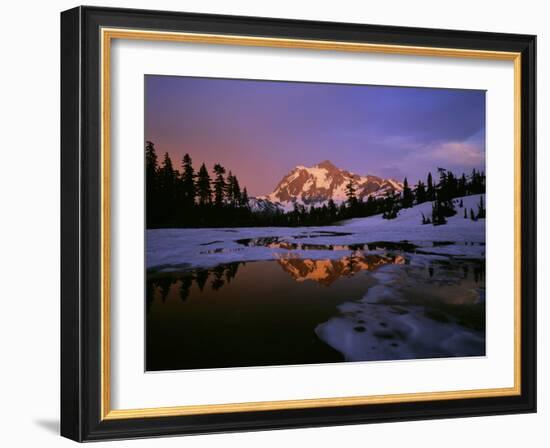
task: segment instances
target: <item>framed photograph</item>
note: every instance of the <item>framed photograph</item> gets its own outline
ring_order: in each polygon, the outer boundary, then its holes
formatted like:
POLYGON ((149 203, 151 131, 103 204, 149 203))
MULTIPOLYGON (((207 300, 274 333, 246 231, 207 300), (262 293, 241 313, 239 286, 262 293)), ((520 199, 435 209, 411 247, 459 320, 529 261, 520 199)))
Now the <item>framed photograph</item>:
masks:
POLYGON ((536 351, 535 36, 88 7, 80 7, 61 13, 62 320, 61 434, 78 441, 533 412, 536 408, 536 351))

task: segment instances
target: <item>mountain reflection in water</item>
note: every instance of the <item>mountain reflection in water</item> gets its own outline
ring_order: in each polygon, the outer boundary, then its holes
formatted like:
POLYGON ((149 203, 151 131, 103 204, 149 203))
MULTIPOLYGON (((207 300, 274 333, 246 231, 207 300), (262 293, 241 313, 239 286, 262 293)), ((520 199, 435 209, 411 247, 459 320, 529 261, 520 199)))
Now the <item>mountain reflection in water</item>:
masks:
MULTIPOLYGON (((342 277, 352 276, 362 271, 373 271, 382 265, 391 264, 406 264, 406 258, 402 255, 386 254, 382 255, 374 254, 365 254, 360 251, 355 251, 338 259, 317 259, 301 258, 295 255, 285 256, 279 256, 276 261, 289 276, 298 282, 309 280, 317 282, 325 286, 329 286, 342 277)), ((185 300, 193 283, 196 283, 202 293, 207 283, 215 291, 230 283, 232 279, 236 276, 240 266, 244 266, 247 262, 236 262, 221 265, 208 269, 200 269, 147 274, 152 286, 160 288, 160 294, 163 300, 166 298, 171 284, 179 280, 181 281, 179 296, 185 300)))
POLYGON ((299 257, 297 253, 279 254, 275 260, 226 263, 211 268, 195 269, 175 267, 170 271, 147 271, 146 310, 146 369, 150 371, 188 369, 324 363, 350 361, 413 359, 458 356, 480 356, 485 354, 485 263, 483 259, 462 259, 421 254, 414 255, 399 248, 383 248, 380 244, 370 249, 378 253, 359 250, 344 251, 342 257, 317 259, 299 257))
POLYGON ((325 286, 329 286, 343 276, 351 276, 361 271, 372 271, 381 266, 387 264, 405 264, 405 257, 401 255, 378 255, 372 254, 366 255, 358 251, 338 259, 325 259, 317 260, 300 258, 295 256, 289 257, 279 257, 277 261, 286 273, 299 282, 309 280, 317 282, 325 286))

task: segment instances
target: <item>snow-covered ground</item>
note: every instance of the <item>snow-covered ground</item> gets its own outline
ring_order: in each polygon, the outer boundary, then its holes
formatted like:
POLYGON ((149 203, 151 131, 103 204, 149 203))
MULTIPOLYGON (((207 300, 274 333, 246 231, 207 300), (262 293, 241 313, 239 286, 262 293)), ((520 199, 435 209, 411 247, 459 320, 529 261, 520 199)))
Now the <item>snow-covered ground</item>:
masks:
MULTIPOLYGON (((427 266, 431 265, 435 257, 415 254, 410 257, 410 265, 386 264, 370 275, 378 284, 369 288, 364 297, 345 302, 337 307, 338 312, 327 321, 319 324, 315 330, 318 337, 343 355, 346 361, 409 359, 458 356, 481 356, 485 354, 485 335, 483 331, 473 329, 461 324, 453 313, 462 306, 483 306, 485 298, 484 287, 462 286, 463 276, 460 268, 439 270, 436 279, 426 279, 424 273, 427 266), (422 288, 422 300, 411 300, 411 290, 422 288), (437 314, 438 306, 433 307, 433 300, 437 304, 452 304, 441 315, 437 314)), ((476 312, 481 313, 481 307, 476 312)))
MULTIPOLYGON (((398 242, 407 241, 417 246, 416 252, 482 258, 485 252, 485 220, 472 221, 464 218, 464 209, 457 206, 457 215, 448 219, 448 224, 439 226, 422 225, 422 215, 431 216, 431 203, 427 202, 408 209, 401 210, 395 220, 383 220, 381 215, 352 219, 333 226, 288 228, 278 227, 198 229, 161 229, 147 230, 146 265, 148 269, 167 270, 186 268, 213 267, 222 263, 268 260, 291 256, 313 259, 338 259, 350 253, 350 245, 378 242, 398 242)), ((464 208, 477 210, 481 195, 462 197, 464 208)))
MULTIPOLYGON (((460 198, 455 200, 458 213, 441 226, 422 225, 422 215, 431 216, 431 202, 400 211, 397 219, 385 220, 380 216, 352 219, 336 225, 320 227, 279 228, 164 229, 147 231, 147 267, 153 271, 169 272, 197 268, 210 268, 223 263, 275 260, 284 268, 298 261, 303 261, 302 271, 311 264, 315 276, 299 271, 298 281, 319 281, 337 271, 336 264, 348 265, 351 258, 355 259, 353 266, 358 267, 362 257, 378 254, 383 258, 399 257, 400 263, 382 263, 364 272, 375 282, 367 286, 363 295, 344 297, 332 316, 312 329, 320 339, 343 355, 346 360, 353 361, 459 356, 480 356, 485 354, 485 338, 483 330, 462 323, 454 313, 457 305, 465 305, 481 320, 485 295, 481 274, 475 282, 466 278, 465 272, 481 269, 485 254, 485 219, 474 221, 464 218, 464 209, 477 211, 480 195, 462 198, 463 208, 459 208, 460 198)), ((341 277, 350 277, 356 272, 349 268, 341 277)))

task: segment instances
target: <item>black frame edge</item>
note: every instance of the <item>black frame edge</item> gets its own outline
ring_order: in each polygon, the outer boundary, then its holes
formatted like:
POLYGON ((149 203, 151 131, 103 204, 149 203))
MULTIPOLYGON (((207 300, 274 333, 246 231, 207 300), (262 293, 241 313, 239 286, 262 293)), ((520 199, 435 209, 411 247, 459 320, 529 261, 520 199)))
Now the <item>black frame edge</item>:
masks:
POLYGON ((81 50, 79 46, 81 38, 81 12, 79 7, 61 13, 60 45, 61 49, 61 158, 61 267, 61 361, 60 432, 62 436, 77 441, 82 441, 82 408, 81 391, 83 386, 81 381, 80 342, 81 327, 80 322, 80 303, 79 272, 81 250, 79 246, 80 200, 80 156, 81 145, 80 138, 81 114, 81 71, 80 62, 81 50))
POLYGON ((93 7, 79 7, 62 13, 61 48, 62 133, 61 165, 62 279, 61 334, 62 354, 61 435, 77 441, 136 438, 176 435, 308 427, 536 412, 536 159, 535 155, 536 101, 536 36, 529 35, 460 31, 294 20, 93 7), (100 180, 99 120, 100 80, 99 29, 103 26, 230 34, 418 45, 521 52, 522 136, 521 170, 522 230, 521 240, 522 256, 522 394, 518 396, 411 403, 220 414, 201 416, 166 417, 122 420, 100 420, 100 283, 100 208, 100 180))
POLYGON ((537 40, 536 36, 530 36, 521 52, 521 188, 521 201, 522 205, 521 216, 521 294, 522 298, 521 309, 521 344, 522 358, 521 363, 522 377, 521 386, 522 394, 529 404, 531 412, 537 412, 537 237, 537 195, 536 144, 536 46, 537 40))

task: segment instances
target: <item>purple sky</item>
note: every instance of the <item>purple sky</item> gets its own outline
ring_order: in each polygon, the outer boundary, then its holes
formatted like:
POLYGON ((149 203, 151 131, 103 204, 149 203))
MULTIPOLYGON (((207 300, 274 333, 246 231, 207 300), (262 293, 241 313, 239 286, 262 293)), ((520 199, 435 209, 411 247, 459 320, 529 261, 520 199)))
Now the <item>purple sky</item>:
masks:
POLYGON ((236 175, 252 196, 270 193, 280 179, 297 165, 311 166, 328 158, 337 166, 361 175, 370 174, 402 180, 405 175, 412 185, 440 166, 461 173, 473 169, 485 169, 485 91, 467 90, 415 88, 200 78, 147 75, 145 79, 146 110, 145 115, 145 139, 154 142, 160 159, 165 152, 169 153, 176 167, 180 170, 182 154, 189 152, 197 169, 204 160, 210 170, 217 161, 236 175))

